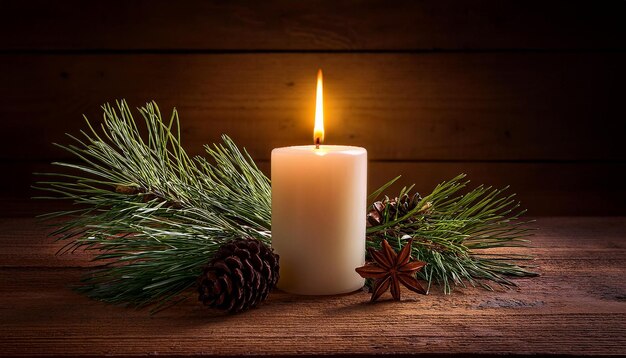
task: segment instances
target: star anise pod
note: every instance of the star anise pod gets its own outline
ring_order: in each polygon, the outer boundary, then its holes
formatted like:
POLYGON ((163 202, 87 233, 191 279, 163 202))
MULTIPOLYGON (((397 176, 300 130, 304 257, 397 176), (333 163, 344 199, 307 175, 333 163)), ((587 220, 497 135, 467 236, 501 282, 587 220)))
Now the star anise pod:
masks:
POLYGON ((426 262, 420 261, 411 261, 411 250, 413 238, 411 238, 397 254, 385 239, 382 240, 382 249, 378 251, 368 247, 368 252, 374 261, 356 269, 356 272, 364 278, 370 278, 375 280, 372 294, 371 301, 375 301, 385 292, 390 288, 392 296, 396 300, 400 300, 400 283, 412 291, 422 294, 427 294, 427 291, 420 285, 415 276, 418 271, 426 265, 426 262))

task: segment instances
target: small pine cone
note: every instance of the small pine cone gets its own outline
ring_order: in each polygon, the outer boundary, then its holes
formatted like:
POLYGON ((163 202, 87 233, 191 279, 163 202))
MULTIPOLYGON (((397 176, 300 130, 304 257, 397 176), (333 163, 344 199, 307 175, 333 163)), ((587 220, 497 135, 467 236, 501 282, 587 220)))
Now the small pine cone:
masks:
POLYGON ((384 200, 375 202, 367 215, 367 223, 371 226, 377 226, 383 224, 385 211, 388 210, 388 218, 395 218, 397 213, 398 217, 406 214, 415 208, 422 199, 418 192, 411 197, 405 194, 400 198, 392 198, 394 199, 385 198, 384 200))
POLYGON ((121 194, 130 195, 134 195, 142 192, 141 188, 137 187, 138 186, 133 186, 117 185, 115 189, 115 192, 121 194))
POLYGON ((214 257, 204 269, 198 280, 198 286, 199 300, 205 305, 235 313, 254 307, 260 302, 267 298, 268 294, 275 286, 279 277, 279 256, 270 248, 258 240, 251 238, 236 239, 223 244, 218 250, 214 257))

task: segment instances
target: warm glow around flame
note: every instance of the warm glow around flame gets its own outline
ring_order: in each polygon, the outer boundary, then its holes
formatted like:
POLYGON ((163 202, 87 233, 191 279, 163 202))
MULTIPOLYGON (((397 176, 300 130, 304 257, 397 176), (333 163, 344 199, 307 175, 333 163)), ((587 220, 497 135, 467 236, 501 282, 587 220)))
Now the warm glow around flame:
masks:
POLYGON ((317 147, 324 141, 324 125, 323 121, 324 117, 323 108, 323 85, 322 70, 319 68, 317 76, 316 104, 315 116, 314 135, 314 142, 317 147))

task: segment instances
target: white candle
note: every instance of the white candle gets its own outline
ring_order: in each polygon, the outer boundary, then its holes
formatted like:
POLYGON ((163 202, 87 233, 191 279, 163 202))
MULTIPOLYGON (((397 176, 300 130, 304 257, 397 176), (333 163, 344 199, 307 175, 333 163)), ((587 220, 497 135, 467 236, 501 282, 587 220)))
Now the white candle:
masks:
POLYGON ((355 268, 363 265, 365 260, 365 230, 367 163, 367 151, 362 147, 322 145, 323 137, 321 85, 321 70, 318 74, 318 90, 314 141, 317 145, 277 148, 272 151, 271 167, 272 187, 272 246, 280 256, 280 277, 278 287, 287 292, 311 295, 336 294, 351 292, 362 287, 364 280, 355 272, 355 268))

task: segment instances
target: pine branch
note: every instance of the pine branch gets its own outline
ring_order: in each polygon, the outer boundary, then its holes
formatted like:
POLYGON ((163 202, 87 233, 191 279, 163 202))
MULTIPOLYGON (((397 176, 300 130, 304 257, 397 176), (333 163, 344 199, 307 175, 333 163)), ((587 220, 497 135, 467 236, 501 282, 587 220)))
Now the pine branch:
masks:
POLYGON ((80 164, 59 162, 55 165, 75 170, 76 174, 45 174, 53 180, 38 183, 39 188, 52 193, 53 197, 72 200, 81 209, 47 214, 45 218, 64 218, 64 222, 52 235, 67 242, 61 253, 70 252, 80 248, 99 252, 93 260, 104 265, 85 278, 79 289, 94 298, 108 302, 143 306, 155 303, 166 305, 176 301, 181 293, 193 285, 201 270, 224 241, 243 236, 251 236, 270 244, 271 189, 268 179, 256 166, 247 153, 241 153, 231 139, 223 135, 223 143, 206 149, 214 164, 201 157, 190 158, 181 146, 178 114, 174 109, 168 124, 163 120, 156 104, 150 103, 139 109, 145 124, 147 139, 143 139, 127 103, 117 102, 117 109, 104 104, 104 121, 99 132, 87 121, 90 132, 82 132, 82 139, 70 136, 77 144, 60 146, 81 160, 80 164))
MULTIPOLYGON (((245 151, 241 152, 229 137, 223 136, 223 143, 205 147, 209 160, 202 157, 189 157, 181 144, 179 119, 175 108, 168 122, 163 119, 155 102, 138 109, 145 125, 139 126, 125 100, 115 106, 103 105, 104 121, 97 129, 85 118, 89 131, 81 131, 81 138, 69 136, 75 144, 58 145, 78 159, 78 163, 57 162, 53 164, 72 172, 43 174, 51 179, 37 183, 38 188, 51 194, 44 199, 63 199, 72 201, 78 209, 44 215, 45 219, 63 220, 51 235, 66 242, 60 254, 82 249, 97 252, 93 259, 99 265, 97 269, 84 277, 78 289, 93 298, 116 304, 125 304, 140 307, 153 304, 159 310, 186 297, 186 291, 194 285, 203 265, 209 261, 223 242, 248 235, 269 244, 271 239, 271 183, 245 151)), ((421 277, 429 282, 441 284, 445 292, 450 292, 453 285, 473 284, 490 289, 487 280, 504 285, 514 284, 506 276, 524 276, 534 274, 513 262, 521 257, 510 255, 493 256, 485 253, 490 248, 524 246, 528 230, 517 219, 523 212, 517 210, 518 204, 501 190, 479 187, 463 195, 458 194, 466 185, 462 175, 437 186, 431 194, 423 198, 412 211, 402 216, 385 213, 381 225, 368 228, 368 246, 378 246, 383 237, 399 248, 407 237, 414 237, 413 256, 428 263, 421 277)), ((397 178, 370 195, 372 200, 394 182, 397 178)), ((399 197, 410 192, 412 187, 401 190, 399 197)))
MULTIPOLYGON (((470 181, 463 181, 466 175, 462 174, 449 181, 440 184, 428 195, 415 204, 413 209, 400 217, 400 210, 390 210, 391 206, 387 205, 378 225, 367 228, 368 246, 379 249, 383 238, 387 240, 399 250, 409 238, 413 238, 413 258, 429 263, 420 273, 422 279, 427 280, 429 287, 433 282, 441 285, 445 293, 450 293, 454 284, 465 287, 466 282, 473 286, 478 286, 491 290, 488 280, 504 286, 516 285, 506 276, 533 276, 537 274, 518 262, 531 259, 531 257, 512 254, 489 255, 487 249, 522 247, 527 246, 530 241, 523 239, 531 234, 530 222, 518 221, 524 210, 519 210, 519 203, 514 200, 514 195, 505 195, 505 190, 479 186, 464 194, 460 194, 470 181)), ((397 198, 407 197, 412 188, 404 187, 397 198)), ((389 197, 382 203, 389 203, 389 197)))

